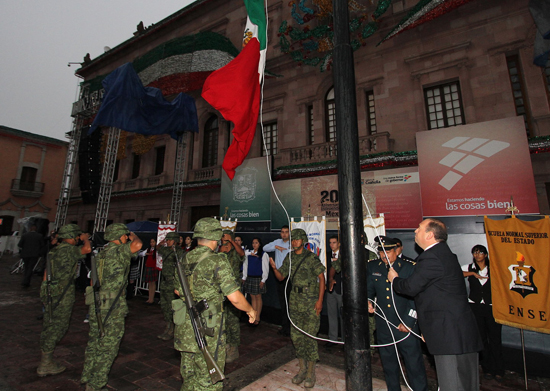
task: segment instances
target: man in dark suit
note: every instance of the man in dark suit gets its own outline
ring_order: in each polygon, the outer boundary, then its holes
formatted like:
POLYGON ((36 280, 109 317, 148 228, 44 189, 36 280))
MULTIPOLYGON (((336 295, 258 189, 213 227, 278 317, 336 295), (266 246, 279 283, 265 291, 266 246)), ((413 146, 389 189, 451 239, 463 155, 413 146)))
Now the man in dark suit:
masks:
POLYGON ((458 259, 451 251, 447 244, 447 230, 445 224, 438 220, 429 218, 421 222, 415 233, 415 241, 425 251, 416 258, 416 265, 413 274, 407 278, 400 278, 396 270, 390 269, 387 277, 392 283, 395 292, 414 297, 417 309, 419 325, 430 353, 434 355, 438 380, 441 391, 466 391, 479 390, 478 352, 483 348, 474 316, 468 305, 467 293, 458 259))
MULTIPOLYGON (((343 329, 343 320, 341 314, 343 303, 342 294, 341 261, 339 258, 339 252, 340 244, 336 235, 329 237, 329 244, 330 250, 327 255, 327 271, 328 279, 326 296, 328 320, 329 324, 329 331, 328 336, 331 341, 338 341, 338 328, 340 323, 341 336, 342 334, 342 341, 344 336, 343 329)), ((331 347, 333 344, 328 341, 326 347, 331 347)))
MULTIPOLYGON (((378 344, 391 344, 398 340, 397 348, 404 362, 410 387, 415 391, 427 391, 427 381, 421 346, 420 339, 413 335, 408 335, 410 329, 419 334, 415 306, 411 298, 396 294, 393 299, 390 291, 391 286, 387 278, 389 266, 393 267, 402 277, 408 277, 414 272, 414 263, 397 258, 397 245, 396 240, 385 236, 377 237, 379 244, 378 249, 380 258, 369 262, 367 268, 367 284, 368 296, 370 300, 376 299, 376 303, 381 308, 376 310, 380 316, 376 316, 376 331, 378 344), (381 317, 385 316, 396 328, 389 324, 381 317)), ((382 363, 388 391, 400 391, 400 366, 394 345, 380 347, 379 352, 382 363)), ((369 313, 375 313, 374 305, 369 301, 369 313)))
POLYGON ((25 288, 29 287, 34 266, 35 266, 42 252, 44 241, 44 236, 36 231, 36 225, 31 225, 29 232, 25 233, 19 241, 18 246, 20 249, 20 255, 24 263, 24 277, 21 285, 25 288))

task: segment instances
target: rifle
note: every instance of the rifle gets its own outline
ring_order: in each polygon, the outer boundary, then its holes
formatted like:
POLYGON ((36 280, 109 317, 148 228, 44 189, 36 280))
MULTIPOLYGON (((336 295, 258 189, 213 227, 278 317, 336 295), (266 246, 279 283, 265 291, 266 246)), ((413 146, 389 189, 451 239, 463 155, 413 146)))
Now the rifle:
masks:
POLYGON ((51 293, 51 282, 52 278, 51 261, 51 257, 49 253, 48 252, 46 259, 46 278, 47 302, 49 319, 49 323, 52 323, 53 311, 53 299, 51 293))
POLYGON ((205 335, 212 337, 214 336, 214 329, 205 327, 201 314, 203 312, 209 308, 207 301, 204 299, 196 303, 192 297, 187 278, 183 271, 181 263, 174 247, 174 252, 176 259, 177 270, 182 287, 185 301, 191 323, 192 323, 194 333, 197 344, 205 359, 212 383, 213 384, 226 378, 223 373, 210 353, 207 349, 207 344, 205 339, 205 335))
POLYGON ((91 256, 91 277, 94 295, 94 304, 96 317, 100 334, 101 339, 105 334, 103 322, 101 315, 101 311, 100 308, 101 304, 100 297, 100 289, 101 285, 98 277, 96 260, 94 255, 91 256))

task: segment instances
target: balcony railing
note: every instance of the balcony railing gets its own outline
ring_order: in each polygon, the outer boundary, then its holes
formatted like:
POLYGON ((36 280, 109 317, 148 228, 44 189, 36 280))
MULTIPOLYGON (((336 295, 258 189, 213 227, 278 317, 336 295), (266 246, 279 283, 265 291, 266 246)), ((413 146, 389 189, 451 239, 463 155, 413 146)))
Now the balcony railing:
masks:
MULTIPOLYGON (((276 166, 281 166, 301 164, 334 160, 337 158, 337 141, 311 145, 281 150, 276 159, 276 166)), ((363 155, 380 152, 384 152, 390 150, 390 135, 387 131, 373 135, 359 138, 359 154, 363 155)))
POLYGON ((216 166, 200 169, 194 170, 192 171, 193 175, 193 181, 199 181, 203 180, 216 179, 221 177, 221 164, 220 166, 216 166))
POLYGON ((16 196, 38 198, 42 196, 44 192, 45 184, 40 182, 31 182, 23 181, 19 179, 13 179, 11 187, 11 193, 16 196))

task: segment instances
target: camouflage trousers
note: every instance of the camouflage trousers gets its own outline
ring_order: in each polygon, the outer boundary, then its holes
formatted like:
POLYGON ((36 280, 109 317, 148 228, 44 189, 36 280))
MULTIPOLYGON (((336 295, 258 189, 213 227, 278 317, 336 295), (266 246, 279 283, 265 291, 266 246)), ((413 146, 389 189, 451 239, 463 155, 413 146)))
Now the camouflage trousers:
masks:
MULTIPOLYGON (((40 346, 42 351, 46 352, 50 352, 55 349, 56 345, 65 335, 68 329, 75 299, 75 287, 73 283, 72 285, 67 291, 55 309, 52 310, 52 314, 51 323, 50 319, 47 300, 46 296, 42 299, 46 307, 43 319, 43 327, 40 339, 40 346)), ((58 301, 61 295, 52 296, 52 304, 55 305, 58 301)))
MULTIPOLYGON (((125 324, 125 315, 120 311, 113 311, 110 316, 107 323, 104 324, 105 334, 103 338, 100 338, 94 306, 90 305, 90 312, 89 327, 90 325, 89 340, 85 352, 85 359, 81 382, 90 384, 93 388, 100 389, 106 385, 108 381, 108 375, 114 361, 117 356, 121 340, 124 334, 125 324)), ((107 311, 103 311, 102 316, 105 317, 107 311)))
POLYGON ((226 341, 227 345, 239 346, 241 342, 240 337, 240 319, 241 311, 234 307, 232 303, 226 300, 224 304, 225 308, 225 325, 226 341))
MULTIPOLYGON (((292 291, 289 303, 290 318, 294 324, 307 333, 311 335, 316 336, 319 330, 320 324, 320 318, 315 311, 315 304, 318 299, 318 294, 314 292, 304 293, 299 293, 292 291)), ((294 327, 291 327, 291 339, 295 348, 297 357, 309 361, 316 361, 319 359, 317 341, 301 332, 294 327)))
MULTIPOLYGON (((181 374, 183 381, 180 391, 221 391, 223 388, 223 380, 213 385, 211 380, 205 360, 201 352, 195 353, 185 352, 181 352, 180 374, 181 374)), ((223 333, 218 346, 219 326, 214 328, 214 337, 206 337, 207 348, 216 361, 221 370, 224 371, 226 354, 225 345, 225 338, 223 333), (217 360, 216 357, 216 347, 217 349, 217 360)))
POLYGON ((172 300, 176 299, 177 297, 174 292, 174 281, 168 281, 163 279, 160 289, 160 302, 161 308, 164 318, 165 322, 173 322, 172 300))

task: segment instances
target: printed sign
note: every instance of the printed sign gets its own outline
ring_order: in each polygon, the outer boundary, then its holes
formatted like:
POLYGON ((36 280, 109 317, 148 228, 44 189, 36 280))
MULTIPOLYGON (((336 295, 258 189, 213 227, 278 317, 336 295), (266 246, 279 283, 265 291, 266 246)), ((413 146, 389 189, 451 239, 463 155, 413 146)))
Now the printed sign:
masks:
POLYGON ((532 168, 525 129, 522 116, 417 133, 417 142, 423 216, 452 216, 505 214, 512 198, 521 213, 538 214, 539 210, 532 168))

